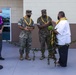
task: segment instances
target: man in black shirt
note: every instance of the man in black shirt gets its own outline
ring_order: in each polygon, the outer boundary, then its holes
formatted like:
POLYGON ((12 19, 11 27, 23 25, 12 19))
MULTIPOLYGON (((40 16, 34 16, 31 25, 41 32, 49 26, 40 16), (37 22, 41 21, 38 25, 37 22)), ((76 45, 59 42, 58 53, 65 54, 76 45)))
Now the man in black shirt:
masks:
MULTIPOLYGON (((0 16, 0 60, 4 60, 5 59, 1 57, 2 45, 2 36, 3 24, 2 16, 0 16)), ((3 67, 2 64, 1 66, 0 64, 0 71, 3 67)), ((2 10, 0 10, 0 13, 2 13, 2 10)))
MULTIPOLYGON (((3 59, 1 55, 2 49, 2 32, 4 27, 3 24, 3 20, 1 15, 0 17, 0 60, 4 60, 4 57, 3 59)), ((0 13, 2 13, 2 10, 0 10, 0 13)))

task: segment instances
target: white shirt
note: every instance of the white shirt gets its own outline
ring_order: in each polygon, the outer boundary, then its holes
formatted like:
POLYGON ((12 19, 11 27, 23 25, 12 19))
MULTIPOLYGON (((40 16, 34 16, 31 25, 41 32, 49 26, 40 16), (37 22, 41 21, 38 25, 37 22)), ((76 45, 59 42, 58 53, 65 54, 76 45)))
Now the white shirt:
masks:
POLYGON ((71 35, 69 23, 67 20, 61 20, 55 27, 55 28, 57 31, 58 32, 57 37, 58 41, 58 45, 62 45, 69 44, 71 41, 71 35))

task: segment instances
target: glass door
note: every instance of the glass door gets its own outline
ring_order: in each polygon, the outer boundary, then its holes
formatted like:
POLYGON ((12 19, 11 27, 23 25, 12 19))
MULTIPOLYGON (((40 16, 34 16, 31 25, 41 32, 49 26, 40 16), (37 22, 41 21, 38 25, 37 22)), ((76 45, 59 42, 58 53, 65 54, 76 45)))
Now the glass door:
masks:
POLYGON ((2 16, 3 20, 4 27, 2 36, 3 38, 3 40, 10 40, 11 42, 11 9, 9 8, 2 8, 2 13, 0 15, 2 16))

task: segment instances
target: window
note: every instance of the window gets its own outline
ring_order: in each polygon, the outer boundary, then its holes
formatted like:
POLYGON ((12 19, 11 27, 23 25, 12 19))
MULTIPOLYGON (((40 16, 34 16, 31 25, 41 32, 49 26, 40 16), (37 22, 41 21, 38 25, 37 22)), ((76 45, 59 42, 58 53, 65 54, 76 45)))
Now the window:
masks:
POLYGON ((2 8, 2 13, 0 15, 2 16, 3 20, 4 27, 2 36, 3 38, 3 40, 11 40, 11 9, 9 8, 2 8))

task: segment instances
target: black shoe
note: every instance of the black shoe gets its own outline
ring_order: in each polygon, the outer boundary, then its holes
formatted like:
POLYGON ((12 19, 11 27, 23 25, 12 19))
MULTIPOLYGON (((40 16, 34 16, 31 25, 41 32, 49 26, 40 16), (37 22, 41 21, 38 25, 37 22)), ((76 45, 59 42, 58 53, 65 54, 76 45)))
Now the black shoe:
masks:
POLYGON ((0 60, 6 60, 4 58, 0 57, 0 60))
POLYGON ((2 64, 1 66, 0 64, 0 71, 3 67, 2 64))
POLYGON ((59 60, 56 64, 59 66, 63 67, 67 67, 67 65, 64 65, 60 64, 59 60))
POLYGON ((67 67, 67 65, 65 64, 60 64, 61 67, 67 67))

